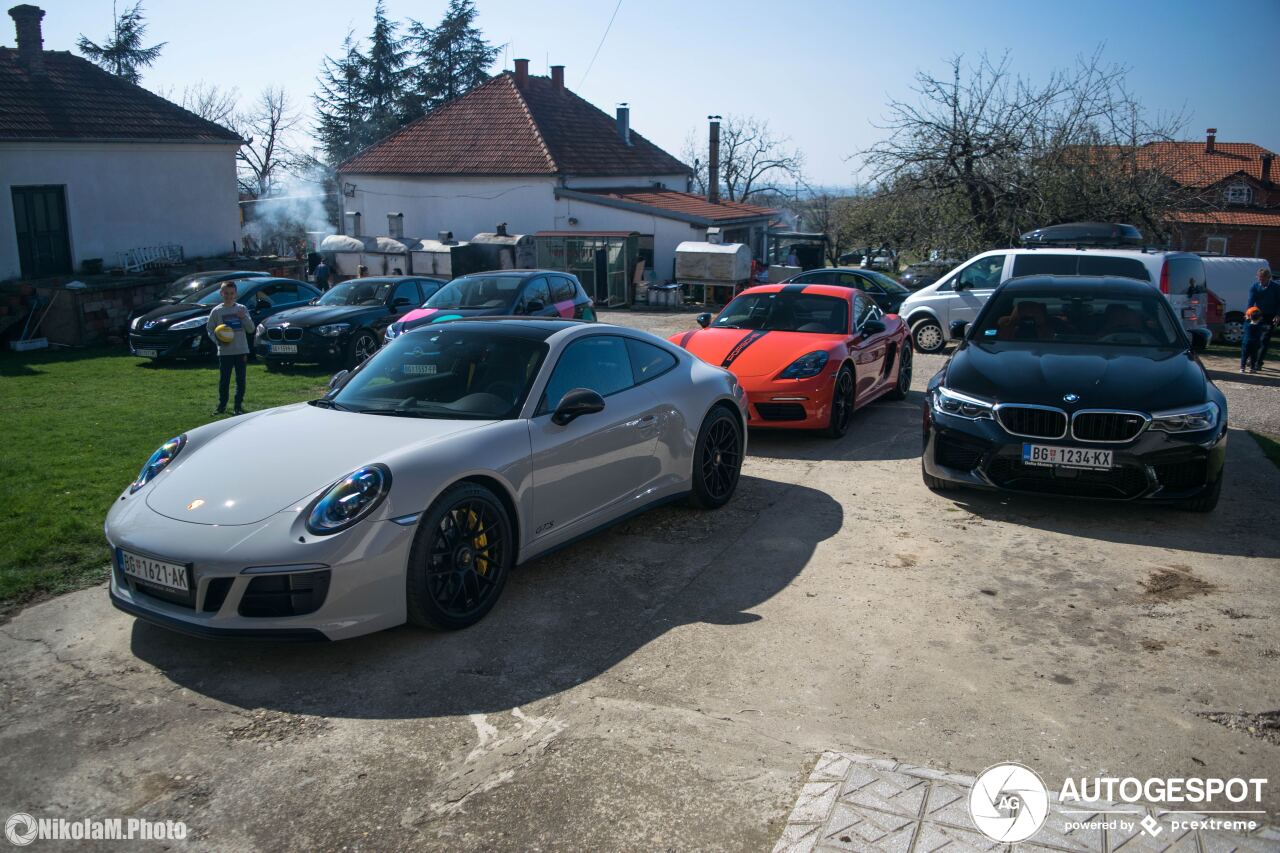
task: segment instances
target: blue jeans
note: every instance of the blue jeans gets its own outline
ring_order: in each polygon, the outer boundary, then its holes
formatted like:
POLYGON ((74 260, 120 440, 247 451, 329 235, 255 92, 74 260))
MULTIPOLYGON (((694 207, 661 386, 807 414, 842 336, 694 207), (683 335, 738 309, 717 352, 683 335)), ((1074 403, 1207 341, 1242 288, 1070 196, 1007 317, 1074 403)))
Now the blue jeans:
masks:
POLYGON ((219 368, 219 396, 218 409, 226 409, 231 375, 234 369, 236 384, 234 403, 234 410, 241 410, 245 393, 247 355, 218 356, 219 368))

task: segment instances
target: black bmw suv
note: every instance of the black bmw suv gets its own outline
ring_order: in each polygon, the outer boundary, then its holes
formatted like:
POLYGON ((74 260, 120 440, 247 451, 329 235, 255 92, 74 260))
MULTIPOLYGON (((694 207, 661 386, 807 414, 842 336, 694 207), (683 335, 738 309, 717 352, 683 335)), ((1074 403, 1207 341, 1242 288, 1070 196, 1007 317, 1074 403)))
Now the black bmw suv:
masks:
POLYGON ((387 326, 418 306, 445 283, 437 279, 396 276, 353 279, 334 286, 310 304, 272 316, 255 339, 255 350, 270 370, 283 363, 300 362, 331 364, 353 369, 375 352, 381 344, 387 326))
POLYGON ((995 291, 970 328, 959 322, 951 332, 963 342, 928 386, 922 464, 924 482, 934 491, 960 486, 1112 500, 1145 499, 1172 502, 1192 511, 1212 511, 1221 492, 1227 433, 1226 398, 1208 378, 1195 353, 1209 343, 1199 331, 1186 332, 1162 295, 1151 285, 1124 278, 1036 276, 1011 280, 995 291))

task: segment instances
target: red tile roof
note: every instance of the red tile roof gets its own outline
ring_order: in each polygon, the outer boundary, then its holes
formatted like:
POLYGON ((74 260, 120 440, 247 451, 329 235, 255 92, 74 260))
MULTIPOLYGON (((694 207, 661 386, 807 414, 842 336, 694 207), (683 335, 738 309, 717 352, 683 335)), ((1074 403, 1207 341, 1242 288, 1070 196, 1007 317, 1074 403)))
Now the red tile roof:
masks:
POLYGON ((1280 209, 1270 211, 1206 211, 1194 212, 1180 211, 1167 214, 1166 219, 1176 222, 1191 224, 1202 224, 1232 226, 1255 226, 1280 228, 1280 209))
POLYGON ((168 141, 210 143, 239 143, 239 135, 226 128, 201 118, 171 102, 102 69, 80 57, 62 51, 43 51, 44 74, 31 74, 15 48, 0 48, 0 140, 143 141, 168 141))
POLYGON ((738 220, 774 216, 779 212, 775 209, 740 202, 724 201, 713 204, 700 195, 665 189, 601 189, 568 188, 575 194, 595 196, 604 201, 608 200, 670 212, 713 222, 738 220))
POLYGON ((512 73, 503 73, 354 155, 338 168, 346 174, 635 176, 687 174, 690 168, 633 130, 629 146, 618 135, 616 120, 567 89, 557 91, 549 78, 531 75, 523 89, 517 87, 512 73))
MULTIPOLYGON (((1261 155, 1274 153, 1253 143, 1216 143, 1214 153, 1205 152, 1205 141, 1190 142, 1158 142, 1145 144, 1139 151, 1139 162, 1146 162, 1169 174, 1172 178, 1185 186, 1206 187, 1241 172, 1261 182, 1261 155)), ((1280 163, 1273 163, 1271 181, 1280 178, 1280 163)))

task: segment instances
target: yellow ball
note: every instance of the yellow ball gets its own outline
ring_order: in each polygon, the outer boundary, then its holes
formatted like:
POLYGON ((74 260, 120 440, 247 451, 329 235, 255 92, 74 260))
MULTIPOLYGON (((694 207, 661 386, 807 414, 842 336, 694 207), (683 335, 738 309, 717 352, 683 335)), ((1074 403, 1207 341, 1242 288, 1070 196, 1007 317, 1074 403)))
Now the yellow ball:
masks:
POLYGON ((234 341, 235 335, 234 330, 225 324, 221 324, 214 328, 214 335, 222 344, 229 344, 234 341))

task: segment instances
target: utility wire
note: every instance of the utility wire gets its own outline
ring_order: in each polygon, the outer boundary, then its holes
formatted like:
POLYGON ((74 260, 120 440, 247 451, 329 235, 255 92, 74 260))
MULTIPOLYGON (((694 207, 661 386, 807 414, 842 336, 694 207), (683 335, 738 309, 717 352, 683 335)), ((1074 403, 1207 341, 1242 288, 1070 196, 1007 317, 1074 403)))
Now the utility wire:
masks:
POLYGON ((606 39, 622 3, 622 0, 618 0, 617 3, 599 43, 577 88, 581 89, 606 39))

